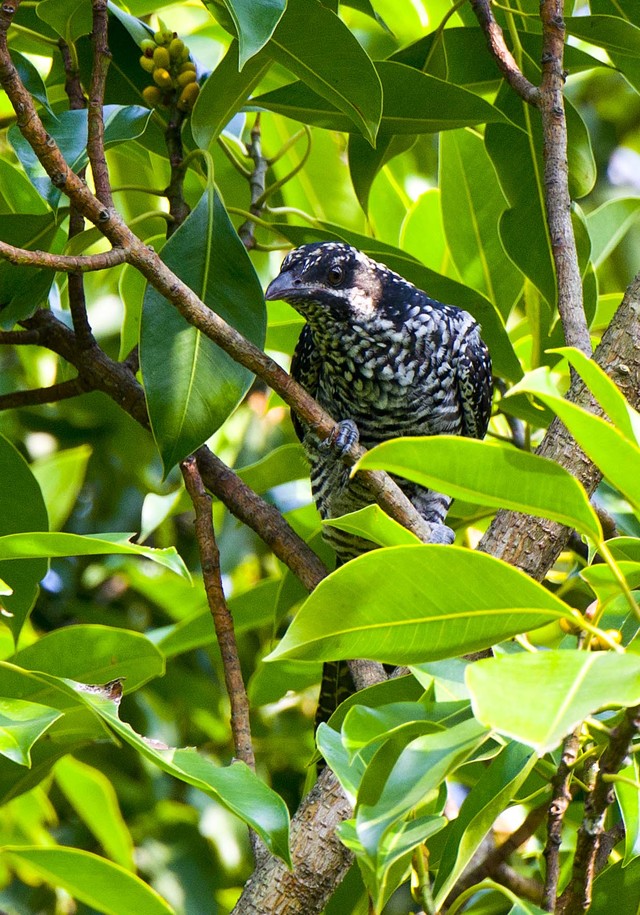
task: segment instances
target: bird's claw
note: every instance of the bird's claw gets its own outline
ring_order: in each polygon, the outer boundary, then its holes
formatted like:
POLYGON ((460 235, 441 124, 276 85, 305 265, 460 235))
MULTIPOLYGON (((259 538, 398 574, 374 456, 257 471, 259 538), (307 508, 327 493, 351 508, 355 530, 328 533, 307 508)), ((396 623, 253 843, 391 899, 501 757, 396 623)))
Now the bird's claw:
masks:
POLYGON ((351 420, 344 420, 337 423, 335 430, 325 439, 320 444, 320 449, 325 452, 332 451, 342 458, 359 440, 359 430, 355 423, 351 420))
POLYGON ((455 539, 455 532, 444 523, 439 522, 431 525, 431 534, 429 540, 429 544, 436 544, 449 545, 453 543, 455 539))

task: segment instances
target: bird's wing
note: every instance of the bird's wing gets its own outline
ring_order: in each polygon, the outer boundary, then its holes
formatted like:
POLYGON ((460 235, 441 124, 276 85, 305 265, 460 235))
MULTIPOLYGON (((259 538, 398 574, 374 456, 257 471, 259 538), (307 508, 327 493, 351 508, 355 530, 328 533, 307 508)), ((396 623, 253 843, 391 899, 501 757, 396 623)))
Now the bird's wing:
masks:
MULTIPOLYGON (((300 335, 293 354, 291 366, 291 375, 311 396, 316 397, 317 391, 321 361, 321 357, 317 350, 309 324, 305 324, 300 335)), ((302 442, 304 435, 304 427, 292 409, 291 415, 294 429, 298 437, 302 442)))
POLYGON ((484 438, 488 427, 491 411, 493 383, 490 356, 486 346, 480 337, 479 329, 476 325, 471 333, 467 334, 459 352, 456 367, 459 394, 462 413, 462 435, 480 439, 484 438))

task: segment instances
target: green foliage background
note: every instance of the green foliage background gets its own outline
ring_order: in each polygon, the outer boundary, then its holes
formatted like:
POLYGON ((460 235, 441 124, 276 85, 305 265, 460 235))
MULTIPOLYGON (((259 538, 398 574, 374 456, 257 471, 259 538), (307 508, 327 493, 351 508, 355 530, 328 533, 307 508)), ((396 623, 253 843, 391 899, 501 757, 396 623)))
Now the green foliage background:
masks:
MULTIPOLYGON (((413 850, 426 840, 440 905, 499 813, 544 802, 562 738, 588 716, 640 702, 635 590, 640 583, 640 421, 618 391, 573 351, 564 351, 541 176, 542 136, 537 118, 501 80, 469 5, 439 0, 382 0, 182 3, 133 2, 110 7, 111 62, 105 102, 106 143, 115 203, 127 222, 217 312, 287 367, 302 321, 285 303, 264 303, 261 292, 288 247, 316 239, 347 239, 440 299, 464 307, 477 317, 509 396, 499 398, 490 443, 433 441, 382 446, 362 461, 452 492, 456 547, 424 547, 374 509, 340 522, 389 548, 353 562, 322 583, 283 632, 305 595, 297 581, 250 531, 214 502, 214 521, 252 707, 258 778, 233 759, 222 668, 201 583, 190 508, 176 463, 204 441, 256 491, 275 504, 330 565, 310 496, 305 462, 283 403, 181 318, 129 265, 85 276, 89 316, 101 348, 122 360, 138 342, 153 436, 101 393, 0 413, 0 573, 4 624, 0 629, 0 796, 0 907, 11 913, 230 912, 252 867, 245 822, 257 830, 272 852, 287 860, 287 820, 313 776, 313 712, 322 659, 361 657, 414 666, 414 677, 378 687, 345 708, 317 736, 323 754, 358 804, 340 836, 359 860, 326 913, 366 912, 365 888, 388 915, 415 910, 406 884, 413 850), (166 206, 158 194, 169 182, 163 109, 149 113, 141 97, 149 76, 138 66, 139 44, 159 18, 187 42, 198 65, 201 93, 182 134, 189 162, 184 189, 192 214, 165 246, 166 206), (543 586, 488 556, 471 552, 499 506, 567 522, 589 541, 589 558, 565 552, 543 586), (520 420, 533 447, 556 411, 606 477, 597 495, 624 535, 604 545, 600 522, 579 484, 560 468, 499 443, 510 436, 509 417, 520 420), (249 206, 246 143, 258 109, 271 193, 255 229, 256 248, 248 255, 236 234, 249 206), (598 599, 597 627, 619 632, 626 653, 616 654, 616 639, 590 632, 609 651, 582 652, 558 621, 578 615, 598 599), (571 362, 605 410, 612 424, 562 405, 571 362), (469 791, 457 821, 445 818, 445 777, 469 791), (125 677, 120 713, 108 696, 83 689, 125 677), (497 657, 465 669, 459 655, 498 642, 497 657), (535 651, 511 638, 531 630, 535 651)), ((573 216, 589 324, 595 340, 606 328, 638 266, 640 195, 640 13, 634 1, 594 0, 567 10, 566 89, 573 216)), ((90 4, 74 0, 22 4, 9 37, 14 61, 49 130, 76 171, 86 164, 86 113, 68 110, 58 38, 71 46, 86 84, 91 65, 90 4)), ((87 254, 105 248, 95 227, 66 242, 68 208, 19 134, 7 96, 0 96, 0 238, 17 246, 87 254)), ((626 767, 611 820, 624 820, 626 839, 597 883, 592 912, 605 914, 610 898, 638 898, 639 817, 637 764, 626 767)), ((0 329, 10 331, 44 304, 69 324, 66 276, 0 262, 0 329)), ((75 373, 60 357, 35 346, 0 347, 0 395, 64 381, 75 373)), ((541 41, 537 2, 520 0, 499 15, 523 72, 538 84, 541 41)), ((468 912, 538 912, 494 888, 472 897, 468 912)), ((526 876, 541 876, 543 832, 517 864, 526 876)), ((587 732, 585 747, 600 750, 609 712, 587 732)), ((577 803, 568 816, 570 835, 581 818, 577 803)), ((562 851, 565 873, 570 866, 571 839, 562 851)))

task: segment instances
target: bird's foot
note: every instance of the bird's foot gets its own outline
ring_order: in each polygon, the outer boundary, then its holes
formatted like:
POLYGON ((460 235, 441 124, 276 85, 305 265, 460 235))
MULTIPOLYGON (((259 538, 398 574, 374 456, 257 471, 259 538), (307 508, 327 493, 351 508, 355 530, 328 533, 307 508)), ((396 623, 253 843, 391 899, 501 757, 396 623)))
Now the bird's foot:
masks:
POLYGON ((431 525, 431 535, 429 541, 430 544, 436 544, 449 545, 453 543, 455 539, 455 532, 445 524, 441 522, 438 522, 431 525))
POLYGON ((331 451, 341 457, 345 455, 353 445, 357 444, 359 440, 359 431, 357 425, 351 420, 344 420, 337 423, 335 431, 320 443, 320 449, 325 452, 331 451))

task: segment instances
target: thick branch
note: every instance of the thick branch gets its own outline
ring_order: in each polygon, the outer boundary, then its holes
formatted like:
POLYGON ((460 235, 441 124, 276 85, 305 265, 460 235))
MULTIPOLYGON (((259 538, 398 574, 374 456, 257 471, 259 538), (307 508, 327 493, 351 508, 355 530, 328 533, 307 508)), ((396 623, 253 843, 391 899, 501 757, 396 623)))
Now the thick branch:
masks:
POLYGON ((523 74, 505 42, 502 30, 494 18, 490 4, 490 0, 470 0, 471 5, 486 38, 489 50, 503 75, 509 84, 524 101, 535 106, 540 103, 540 91, 523 74))
POLYGON ((251 736, 249 704, 242 673, 232 617, 227 605, 222 584, 219 551, 217 546, 213 524, 211 498, 206 491, 194 455, 181 462, 181 469, 186 489, 194 506, 195 516, 195 530, 201 562, 204 585, 222 659, 225 682, 231 709, 231 726, 236 757, 244 762, 255 772, 255 758, 251 736))
POLYGON ((563 67, 565 28, 563 17, 564 0, 543 0, 540 9, 543 31, 542 74, 539 104, 543 135, 545 206, 558 287, 558 308, 567 345, 574 346, 590 357, 592 351, 590 337, 583 306, 582 284, 575 240, 571 219, 571 204, 568 181, 567 132, 563 93, 565 78, 563 67))

